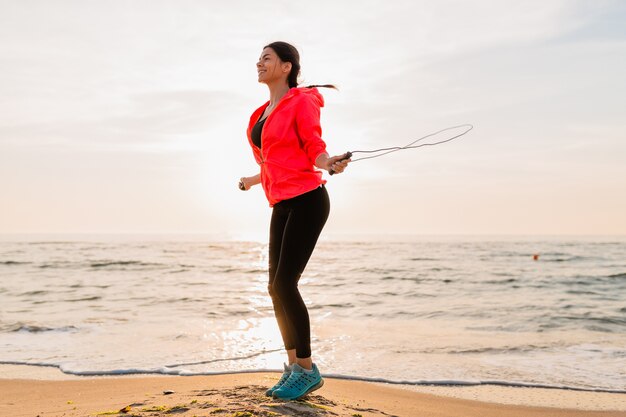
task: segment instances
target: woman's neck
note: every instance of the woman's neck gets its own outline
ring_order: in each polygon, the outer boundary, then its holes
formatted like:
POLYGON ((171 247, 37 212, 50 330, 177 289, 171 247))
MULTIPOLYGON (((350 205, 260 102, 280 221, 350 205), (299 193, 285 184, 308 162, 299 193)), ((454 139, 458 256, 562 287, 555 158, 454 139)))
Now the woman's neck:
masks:
POLYGON ((270 92, 270 102, 269 106, 274 107, 280 100, 291 88, 285 83, 281 83, 277 84, 268 85, 270 92))

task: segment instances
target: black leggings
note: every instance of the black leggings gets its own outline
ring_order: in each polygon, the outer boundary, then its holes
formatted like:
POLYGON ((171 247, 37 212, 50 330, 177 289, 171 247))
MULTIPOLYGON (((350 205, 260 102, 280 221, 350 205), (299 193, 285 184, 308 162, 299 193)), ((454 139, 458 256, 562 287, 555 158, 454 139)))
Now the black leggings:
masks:
POLYGON ((314 190, 287 200, 283 200, 274 205, 270 224, 269 247, 269 281, 268 290, 272 300, 275 314, 286 350, 296 349, 297 358, 307 358, 311 356, 310 339, 310 323, 307 309, 298 290, 298 281, 310 257, 329 214, 330 204, 326 188, 322 185, 314 190))

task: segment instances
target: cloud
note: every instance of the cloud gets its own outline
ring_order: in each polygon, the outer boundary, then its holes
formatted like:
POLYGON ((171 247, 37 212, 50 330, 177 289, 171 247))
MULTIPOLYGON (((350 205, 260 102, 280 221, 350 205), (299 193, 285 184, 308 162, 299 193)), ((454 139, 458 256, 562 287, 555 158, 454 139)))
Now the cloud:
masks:
MULTIPOLYGON (((61 0, 53 2, 4 2, 0 4, 0 115, 0 155, 14 215, 5 224, 28 225, 19 212, 33 209, 23 191, 43 197, 54 181, 56 195, 96 201, 101 197, 90 190, 90 183, 127 185, 125 194, 113 189, 107 199, 126 208, 141 223, 144 201, 184 198, 185 205, 212 212, 225 228, 233 213, 219 204, 224 199, 236 199, 238 217, 250 219, 245 228, 260 224, 258 208, 232 186, 240 175, 252 175, 256 169, 244 133, 250 112, 269 98, 266 86, 257 84, 254 65, 264 43, 285 39, 300 48, 305 83, 336 83, 341 91, 323 90, 327 105, 322 112, 324 136, 332 152, 398 145, 450 125, 472 122, 477 128, 464 139, 438 148, 412 151, 350 166, 350 173, 331 179, 341 227, 359 229, 367 222, 353 222, 351 202, 357 202, 363 219, 374 219, 391 202, 402 205, 403 213, 413 213, 429 200, 428 231, 451 230, 449 219, 437 214, 438 207, 468 206, 481 215, 468 218, 469 230, 506 231, 506 209, 515 210, 504 197, 518 193, 536 214, 543 203, 531 197, 549 195, 564 179, 574 183, 586 172, 593 181, 619 189, 625 177, 619 161, 624 126, 622 109, 626 106, 624 5, 617 1, 576 2, 560 0, 518 2, 489 0, 477 1, 387 1, 251 2, 161 1, 106 2, 61 0), (471 189, 481 183, 480 201, 473 200, 471 189)), ((595 196, 588 186, 580 197, 572 187, 555 208, 576 217, 575 197, 623 206, 608 186, 595 196)), ((186 215, 173 209, 168 224, 175 224, 186 215)), ((46 198, 41 197, 36 206, 46 207, 46 198)), ((453 224, 462 234, 463 220, 453 224)), ((64 225, 70 225, 75 217, 67 216, 64 225)), ((535 224, 550 224, 548 217, 535 224)))
MULTIPOLYGON (((71 112, 62 120, 51 122, 31 123, 0 126, 0 135, 4 138, 2 142, 5 146, 29 147, 62 146, 75 149, 108 150, 126 151, 151 150, 161 147, 164 151, 181 150, 193 151, 195 147, 192 143, 184 144, 185 140, 195 134, 206 133, 223 124, 224 120, 223 115, 241 107, 243 101, 237 95, 222 91, 185 90, 137 94, 130 96, 124 106, 123 114, 80 121, 72 120, 71 112)), ((122 113, 118 108, 117 113, 122 113)))

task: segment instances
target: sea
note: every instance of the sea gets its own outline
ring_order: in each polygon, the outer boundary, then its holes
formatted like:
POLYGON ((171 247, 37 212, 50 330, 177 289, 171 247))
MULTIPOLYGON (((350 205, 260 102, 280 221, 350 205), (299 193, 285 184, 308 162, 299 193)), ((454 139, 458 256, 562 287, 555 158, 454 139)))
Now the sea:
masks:
MULTIPOLYGON (((411 385, 470 385, 493 384, 626 393, 626 237, 522 236, 375 236, 350 238, 336 237, 321 238, 298 286, 308 308, 311 326, 312 357, 323 376, 411 385)), ((0 364, 58 368, 63 373, 82 376, 140 374, 200 375, 281 370, 286 356, 267 289, 267 242, 248 240, 217 240, 200 236, 129 236, 105 235, 35 237, 21 234, 0 240, 0 364)))

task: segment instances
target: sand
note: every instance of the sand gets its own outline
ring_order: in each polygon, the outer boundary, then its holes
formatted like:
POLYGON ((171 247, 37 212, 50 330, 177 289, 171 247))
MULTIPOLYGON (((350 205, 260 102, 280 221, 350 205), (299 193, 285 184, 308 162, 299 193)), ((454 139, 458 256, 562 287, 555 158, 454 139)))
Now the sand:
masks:
POLYGON ((260 372, 205 376, 162 376, 80 377, 66 376, 52 380, 54 372, 63 375, 53 368, 40 379, 26 379, 14 378, 19 367, 1 367, 0 372, 0 416, 14 417, 25 416, 97 416, 101 415, 126 416, 218 416, 239 417, 300 416, 304 417, 335 416, 461 417, 466 416, 486 417, 583 416, 626 416, 626 395, 558 390, 540 390, 532 388, 486 387, 413 387, 409 389, 387 384, 326 378, 322 388, 299 400, 293 401, 275 400, 264 395, 265 390, 277 381, 281 374, 260 372), (549 397, 557 407, 538 407, 529 405, 541 403, 550 404, 549 397), (481 401, 459 398, 464 396, 482 398, 490 401, 481 401), (522 405, 511 404, 511 397, 522 405), (509 404, 502 403, 499 398, 506 398, 509 404), (432 393, 416 392, 421 389, 432 393))

